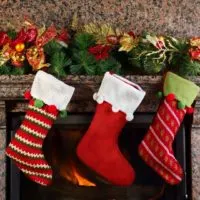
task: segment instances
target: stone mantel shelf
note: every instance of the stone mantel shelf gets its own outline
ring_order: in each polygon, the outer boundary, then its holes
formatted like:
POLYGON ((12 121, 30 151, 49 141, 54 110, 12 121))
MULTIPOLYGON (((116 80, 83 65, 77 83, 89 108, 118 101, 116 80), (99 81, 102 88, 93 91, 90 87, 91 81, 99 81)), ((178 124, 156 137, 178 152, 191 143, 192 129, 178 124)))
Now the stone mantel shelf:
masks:
MULTIPOLYGON (((77 112, 75 111, 82 112, 90 112, 94 110, 95 101, 94 103, 92 99, 93 92, 97 91, 102 79, 102 76, 90 76, 78 75, 80 76, 69 75, 65 79, 61 79, 66 83, 75 87, 76 89, 72 99, 71 103, 68 108, 68 111, 77 112), (77 100, 79 105, 80 106, 76 106, 77 100)), ((35 75, 29 74, 31 75, 24 75, 12 76, 4 75, 0 76, 0 101, 9 101, 13 100, 18 101, 23 100, 23 95, 26 90, 30 89, 35 75)), ((159 99, 156 99, 155 94, 158 90, 162 90, 162 76, 150 76, 128 75, 124 77, 140 85, 146 92, 145 98, 142 103, 138 109, 138 112, 155 112, 159 103, 159 99)), ((200 76, 196 77, 190 77, 189 79, 194 82, 198 85, 200 85, 200 76)), ((198 107, 200 103, 200 96, 198 96, 197 99, 196 107, 198 107)), ((15 107, 21 109, 17 105, 20 105, 21 102, 15 102, 17 103, 15 107)))
MULTIPOLYGON (((10 76, 4 75, 0 76, 0 200, 6 200, 5 196, 6 192, 5 184, 6 186, 6 173, 5 151, 6 143, 6 116, 8 112, 23 112, 26 110, 28 101, 24 101, 23 95, 26 90, 30 89, 35 75, 29 74, 31 75, 26 75, 10 76)), ((93 93, 97 91, 102 80, 102 76, 82 76, 84 75, 76 76, 70 75, 63 79, 64 82, 75 87, 76 89, 72 99, 67 109, 71 112, 93 112, 95 108, 95 103, 92 98, 93 93)), ((200 96, 199 94, 195 102, 196 111, 194 113, 193 117, 193 121, 191 133, 191 141, 192 175, 192 182, 193 186, 192 190, 193 194, 193 200, 200 200, 200 132, 200 96)), ((128 75, 124 77, 138 84, 146 91, 146 95, 142 103, 137 110, 137 112, 156 112, 157 108, 159 104, 159 99, 155 98, 155 94, 158 90, 162 90, 162 76, 152 76, 128 75)), ((200 76, 195 77, 189 77, 189 79, 195 83, 200 86, 200 76)))

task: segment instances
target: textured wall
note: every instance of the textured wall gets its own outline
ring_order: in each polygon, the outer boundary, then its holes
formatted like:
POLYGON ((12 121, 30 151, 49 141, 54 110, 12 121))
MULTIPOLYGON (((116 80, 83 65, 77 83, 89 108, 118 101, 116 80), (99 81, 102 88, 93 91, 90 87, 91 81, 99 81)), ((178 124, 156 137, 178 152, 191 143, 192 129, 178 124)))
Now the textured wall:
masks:
POLYGON ((40 24, 44 23, 49 24, 53 22, 60 26, 67 24, 75 11, 78 11, 82 23, 91 21, 92 20, 107 22, 111 23, 126 29, 132 29, 139 33, 143 30, 148 30, 156 32, 173 34, 175 36, 193 36, 200 35, 200 22, 199 18, 200 10, 200 0, 33 0, 0 0, 0 27, 8 27, 8 22, 14 25, 18 25, 19 26, 23 19, 23 15, 28 15, 35 21, 40 24))

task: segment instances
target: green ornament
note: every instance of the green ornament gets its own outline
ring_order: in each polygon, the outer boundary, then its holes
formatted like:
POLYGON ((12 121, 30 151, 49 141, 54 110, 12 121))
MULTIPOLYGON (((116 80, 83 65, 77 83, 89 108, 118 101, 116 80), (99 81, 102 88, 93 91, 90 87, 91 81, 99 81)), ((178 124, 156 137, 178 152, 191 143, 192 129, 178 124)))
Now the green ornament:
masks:
POLYGON ((34 106, 38 108, 42 108, 44 104, 42 100, 36 99, 34 103, 34 106))
POLYGON ((163 92, 159 91, 158 93, 157 91, 156 97, 160 99, 163 97, 163 92))
POLYGON ((67 112, 68 111, 64 110, 60 112, 60 117, 63 118, 67 117, 67 112))
POLYGON ((178 108, 180 109, 184 109, 185 108, 185 104, 180 101, 178 103, 178 108))

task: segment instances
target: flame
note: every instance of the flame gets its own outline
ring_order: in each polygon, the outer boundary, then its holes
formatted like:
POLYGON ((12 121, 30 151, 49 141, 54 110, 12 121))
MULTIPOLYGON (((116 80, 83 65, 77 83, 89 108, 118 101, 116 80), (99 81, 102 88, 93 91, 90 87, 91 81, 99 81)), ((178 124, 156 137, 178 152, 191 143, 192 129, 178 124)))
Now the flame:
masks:
POLYGON ((72 166, 71 171, 71 173, 69 174, 63 173, 63 172, 61 173, 63 177, 67 179, 69 181, 77 185, 82 186, 91 186, 89 187, 93 186, 92 187, 96 186, 96 184, 90 181, 86 178, 81 175, 74 166, 72 166))
POLYGON ((73 173, 78 182, 78 185, 83 186, 95 186, 97 185, 87 179, 83 177, 79 174, 75 168, 73 168, 73 173))
POLYGON ((96 184, 95 183, 90 181, 84 173, 79 172, 79 169, 83 169, 78 161, 77 163, 77 159, 74 152, 75 152, 77 141, 81 138, 83 134, 82 135, 83 129, 79 130, 69 129, 67 133, 67 135, 64 131, 62 132, 58 132, 55 136, 53 146, 51 160, 52 164, 61 177, 67 180, 76 185, 83 186, 96 186, 96 184))

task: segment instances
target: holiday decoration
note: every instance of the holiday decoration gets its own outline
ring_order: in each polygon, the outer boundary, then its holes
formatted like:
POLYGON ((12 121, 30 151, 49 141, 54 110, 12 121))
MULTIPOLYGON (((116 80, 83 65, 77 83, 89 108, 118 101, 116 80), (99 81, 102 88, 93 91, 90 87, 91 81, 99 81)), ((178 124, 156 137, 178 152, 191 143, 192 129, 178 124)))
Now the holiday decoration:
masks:
POLYGON ((42 69, 58 77, 64 77, 69 74, 103 75, 107 71, 112 71, 116 73, 143 74, 163 74, 170 70, 182 76, 193 75, 200 75, 200 37, 190 38, 177 38, 169 36, 159 35, 146 32, 140 35, 135 35, 133 31, 125 31, 107 24, 95 23, 83 24, 79 24, 77 13, 75 13, 69 30, 65 28, 58 30, 53 24, 48 27, 37 27, 33 22, 26 18, 19 32, 12 30, 0 32, 0 74, 13 74, 13 75, 34 73, 42 69), (5 49, 7 49, 5 54, 5 49))
POLYGON ((111 38, 115 37, 117 38, 122 35, 122 34, 121 30, 112 28, 109 24, 98 24, 90 23, 83 26, 83 32, 85 32, 89 34, 93 35, 98 45, 99 44, 105 44, 109 43, 112 44, 114 43, 115 45, 115 42, 111 42, 111 38))
POLYGON ((95 56, 96 60, 104 60, 108 58, 109 56, 110 46, 106 45, 95 45, 97 46, 93 46, 88 49, 89 53, 93 54, 95 56))
POLYGON ((10 42, 10 39, 8 35, 6 35, 8 34, 4 32, 0 32, 0 47, 1 47, 5 45, 10 42))
POLYGON ((38 71, 36 75, 30 92, 25 92, 25 98, 29 100, 28 110, 27 111, 24 119, 20 127, 17 131, 14 137, 11 141, 9 145, 6 149, 6 154, 15 161, 16 164, 23 173, 32 180, 42 185, 49 185, 52 180, 52 170, 51 168, 45 159, 42 149, 43 142, 48 132, 57 116, 60 111, 64 112, 74 92, 74 88, 70 86, 65 84, 52 76, 42 71, 38 71))
POLYGON ((76 35, 74 40, 72 44, 72 63, 70 67, 70 71, 73 75, 74 74, 103 75, 106 71, 113 71, 117 73, 119 73, 121 66, 119 62, 112 56, 110 56, 109 51, 111 51, 111 47, 110 46, 101 44, 95 45, 95 40, 93 36, 87 33, 82 33, 76 35))
POLYGON ((32 70, 35 71, 39 70, 45 67, 49 67, 49 64, 45 63, 45 56, 43 48, 35 46, 34 46, 30 48, 29 48, 26 53, 26 57, 29 63, 32 67, 32 70))
POLYGON ((121 46, 119 49, 119 51, 125 51, 127 52, 131 51, 134 47, 136 47, 138 42, 138 38, 134 38, 136 37, 134 35, 130 33, 130 34, 125 33, 120 39, 119 42, 121 46))
POLYGON ((134 180, 135 175, 134 171, 131 166, 122 154, 119 149, 117 140, 120 133, 125 124, 133 119, 133 114, 143 99, 145 95, 145 93, 139 86, 120 76, 107 72, 104 77, 98 92, 94 94, 94 98, 98 104, 96 108, 96 112, 89 128, 78 145, 77 150, 77 154, 80 159, 89 167, 107 180, 116 185, 130 185, 134 180))
POLYGON ((18 43, 17 45, 16 43, 15 50, 18 52, 22 52, 24 50, 25 46, 25 44, 23 43, 18 43))
POLYGON ((168 72, 165 78, 163 90, 163 96, 160 91, 158 97, 164 96, 164 99, 162 100, 155 117, 147 133, 142 142, 139 146, 139 154, 147 164, 151 167, 167 182, 172 185, 177 184, 182 180, 183 176, 183 172, 181 167, 175 157, 173 152, 172 145, 175 138, 177 132, 182 122, 184 117, 187 112, 190 114, 193 112, 193 108, 191 106, 196 97, 199 92, 199 87, 190 81, 182 78, 173 73, 168 72))

